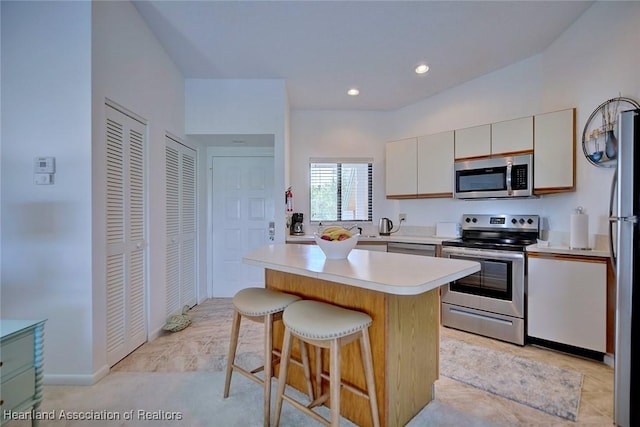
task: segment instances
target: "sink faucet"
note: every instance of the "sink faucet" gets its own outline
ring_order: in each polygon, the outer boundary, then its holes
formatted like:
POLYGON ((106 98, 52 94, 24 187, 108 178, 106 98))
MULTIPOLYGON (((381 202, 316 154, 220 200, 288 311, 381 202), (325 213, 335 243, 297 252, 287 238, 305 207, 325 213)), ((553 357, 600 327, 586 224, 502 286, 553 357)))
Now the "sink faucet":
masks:
POLYGON ((350 231, 357 227, 358 231, 358 232, 361 236, 362 234, 362 228, 356 224, 353 225, 347 228, 346 229, 350 231))

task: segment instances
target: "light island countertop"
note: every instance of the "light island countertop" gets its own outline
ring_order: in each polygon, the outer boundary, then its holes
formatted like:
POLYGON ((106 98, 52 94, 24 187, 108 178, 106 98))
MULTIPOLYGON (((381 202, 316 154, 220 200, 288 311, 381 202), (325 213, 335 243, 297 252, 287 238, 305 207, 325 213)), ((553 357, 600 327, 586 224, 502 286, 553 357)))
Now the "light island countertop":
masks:
POLYGON ((315 245, 301 244, 274 244, 259 248, 244 256, 243 261, 248 264, 275 270, 344 284, 396 295, 417 295, 437 288, 449 282, 466 276, 480 270, 480 264, 473 261, 459 260, 353 249, 346 260, 327 260, 320 248, 315 245))

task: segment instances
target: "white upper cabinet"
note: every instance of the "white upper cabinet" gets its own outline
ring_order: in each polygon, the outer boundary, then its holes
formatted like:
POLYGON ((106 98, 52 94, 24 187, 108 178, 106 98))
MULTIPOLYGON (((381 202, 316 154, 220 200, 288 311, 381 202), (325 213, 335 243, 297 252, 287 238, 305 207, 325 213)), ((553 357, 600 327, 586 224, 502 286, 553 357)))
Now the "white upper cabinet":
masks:
POLYGON ((491 124, 491 155, 502 154, 508 154, 525 152, 529 152, 533 151, 533 116, 521 118, 491 124))
POLYGON ((491 155, 491 125, 489 124, 456 130, 455 131, 455 159, 458 159, 487 156, 491 155))
POLYGON ((385 148, 386 196, 390 198, 415 198, 417 194, 417 138, 410 138, 402 140, 387 142, 385 148))
POLYGON ((418 165, 417 170, 417 189, 418 197, 453 197, 453 176, 454 154, 454 131, 449 131, 431 135, 418 137, 417 148, 417 161, 418 165))
POLYGON ((538 194, 563 192, 574 190, 575 183, 575 108, 534 116, 534 192, 538 194))
POLYGON ((575 109, 565 110, 423 136, 387 142, 385 148, 386 170, 386 198, 396 199, 453 197, 453 170, 455 161, 518 154, 533 153, 534 159, 533 173, 534 183, 534 194, 542 194, 572 191, 575 187, 575 109))

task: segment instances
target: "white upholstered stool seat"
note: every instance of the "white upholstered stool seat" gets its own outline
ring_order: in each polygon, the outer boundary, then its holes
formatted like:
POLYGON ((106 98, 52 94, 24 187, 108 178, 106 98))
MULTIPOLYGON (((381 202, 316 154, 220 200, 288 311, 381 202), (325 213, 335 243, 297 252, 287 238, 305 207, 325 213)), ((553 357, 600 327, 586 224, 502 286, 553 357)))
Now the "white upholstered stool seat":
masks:
POLYGON ((370 325, 372 321, 371 317, 364 313, 339 307, 331 304, 308 300, 302 300, 289 307, 283 314, 283 322, 292 332, 301 337, 313 339, 325 340, 347 336, 366 328, 370 325))
MULTIPOLYGON (((263 288, 246 288, 236 293, 233 299, 234 314, 227 363, 224 396, 228 398, 232 374, 235 371, 264 386, 264 425, 268 426, 270 422, 271 390, 271 378, 273 374, 273 364, 278 362, 273 359, 274 352, 278 357, 279 353, 273 351, 273 322, 280 320, 284 309, 293 302, 300 300, 298 296, 263 288), (250 371, 235 364, 235 359, 242 316, 254 321, 264 323, 264 365, 250 371), (263 378, 255 375, 263 370, 263 378)), ((308 395, 313 399, 313 394, 308 357, 305 346, 301 344, 302 361, 298 362, 303 366, 307 380, 308 395)))
POLYGON ((298 296, 263 288, 247 288, 240 291, 234 295, 233 300, 234 309, 238 311, 242 315, 251 317, 260 316, 281 312, 289 305, 293 302, 300 300, 298 296))
POLYGON ((283 312, 283 321, 285 329, 276 403, 274 425, 279 425, 283 399, 298 409, 325 425, 338 426, 340 416, 340 388, 345 387, 364 397, 369 398, 372 420, 371 425, 379 427, 379 420, 371 350, 368 329, 372 322, 371 317, 364 313, 322 302, 307 300, 292 302, 283 312), (315 399, 306 406, 284 393, 286 383, 292 336, 316 347, 316 388, 315 399), (340 348, 355 340, 359 340, 366 381, 367 390, 363 391, 341 382, 340 365, 340 348), (331 408, 329 421, 311 409, 329 400, 331 408), (330 349, 330 364, 329 376, 322 372, 322 348, 330 349), (329 393, 322 394, 322 379, 329 379, 329 393))

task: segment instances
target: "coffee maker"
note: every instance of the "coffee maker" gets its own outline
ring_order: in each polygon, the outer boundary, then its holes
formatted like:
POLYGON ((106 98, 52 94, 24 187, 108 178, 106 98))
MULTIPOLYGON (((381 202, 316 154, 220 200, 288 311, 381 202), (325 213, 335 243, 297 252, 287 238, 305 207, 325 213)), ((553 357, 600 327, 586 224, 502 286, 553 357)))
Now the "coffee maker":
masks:
POLYGON ((293 213, 292 215, 290 227, 290 235, 304 235, 303 217, 303 213, 293 213))

